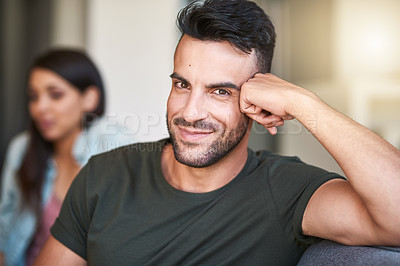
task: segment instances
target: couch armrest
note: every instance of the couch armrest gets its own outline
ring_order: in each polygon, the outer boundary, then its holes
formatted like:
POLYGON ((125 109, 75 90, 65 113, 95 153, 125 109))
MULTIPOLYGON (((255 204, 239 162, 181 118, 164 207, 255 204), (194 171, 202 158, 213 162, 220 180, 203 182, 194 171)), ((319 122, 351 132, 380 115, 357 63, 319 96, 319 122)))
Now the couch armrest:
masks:
POLYGON ((305 252, 297 265, 300 266, 312 266, 321 265, 325 266, 336 265, 344 266, 371 265, 386 265, 391 266, 400 265, 400 247, 372 246, 348 246, 327 240, 323 240, 309 247, 305 252))

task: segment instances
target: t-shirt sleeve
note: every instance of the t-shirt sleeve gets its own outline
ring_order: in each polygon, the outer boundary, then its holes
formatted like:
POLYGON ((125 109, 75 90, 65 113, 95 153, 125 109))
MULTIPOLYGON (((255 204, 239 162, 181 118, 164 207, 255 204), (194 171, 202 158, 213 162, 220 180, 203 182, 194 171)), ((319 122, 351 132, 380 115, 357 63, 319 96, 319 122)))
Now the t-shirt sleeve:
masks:
POLYGON ((278 157, 275 159, 270 160, 270 172, 269 185, 281 220, 288 225, 287 231, 292 231, 296 239, 306 244, 312 244, 318 238, 304 235, 302 229, 302 225, 303 215, 310 199, 316 190, 322 185, 328 181, 336 178, 345 179, 345 178, 336 173, 328 172, 320 168, 306 164, 296 157, 278 157))
POLYGON ((83 167, 71 185, 69 190, 65 198, 59 215, 52 227, 50 231, 53 237, 80 256, 87 260, 86 251, 87 234, 90 223, 90 218, 91 216, 89 212, 87 192, 87 181, 89 173, 90 161, 87 165, 83 167))

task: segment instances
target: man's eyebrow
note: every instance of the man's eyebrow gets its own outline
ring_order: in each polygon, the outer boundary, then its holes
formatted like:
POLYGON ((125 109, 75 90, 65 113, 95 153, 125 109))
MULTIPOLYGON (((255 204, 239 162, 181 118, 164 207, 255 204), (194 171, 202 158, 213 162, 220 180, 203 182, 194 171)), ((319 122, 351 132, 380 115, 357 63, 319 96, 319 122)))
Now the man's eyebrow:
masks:
POLYGON ((175 79, 177 79, 184 82, 185 83, 190 84, 186 79, 182 77, 178 74, 175 72, 173 72, 170 76, 170 78, 175 79))
POLYGON ((206 87, 210 89, 217 88, 229 88, 233 89, 240 90, 240 87, 235 84, 231 82, 222 82, 218 83, 215 83, 207 85, 206 87))
MULTIPOLYGON (((206 88, 210 89, 217 88, 229 88, 233 89, 240 90, 240 87, 235 84, 231 82, 221 82, 217 83, 213 83, 206 86, 206 88)), ((191 84, 187 80, 175 72, 170 75, 171 78, 180 80, 188 84, 191 84)))

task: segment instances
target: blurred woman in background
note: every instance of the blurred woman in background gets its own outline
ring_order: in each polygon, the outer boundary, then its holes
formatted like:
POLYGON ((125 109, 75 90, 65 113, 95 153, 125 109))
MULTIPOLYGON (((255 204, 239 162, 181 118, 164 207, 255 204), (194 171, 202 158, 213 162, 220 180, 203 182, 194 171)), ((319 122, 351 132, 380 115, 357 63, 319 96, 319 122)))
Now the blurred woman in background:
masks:
POLYGON ((123 135, 117 127, 113 132, 103 130, 105 121, 99 118, 103 115, 105 107, 105 94, 102 79, 97 69, 91 60, 82 52, 70 50, 53 50, 36 59, 29 71, 28 82, 29 111, 31 122, 29 132, 25 132, 15 137, 9 146, 2 175, 2 187, 0 202, 0 252, 5 265, 31 265, 49 236, 49 230, 57 216, 66 193, 76 174, 92 155, 113 148, 133 142, 129 135, 123 135))

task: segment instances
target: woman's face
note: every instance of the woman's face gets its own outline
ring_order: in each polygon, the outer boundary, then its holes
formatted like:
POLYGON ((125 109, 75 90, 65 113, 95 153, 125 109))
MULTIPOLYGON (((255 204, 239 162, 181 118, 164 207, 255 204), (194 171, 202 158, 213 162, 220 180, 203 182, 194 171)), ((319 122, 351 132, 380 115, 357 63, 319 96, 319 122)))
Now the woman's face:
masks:
POLYGON ((39 131, 45 140, 52 142, 56 142, 75 135, 81 131, 82 126, 81 124, 83 113, 89 110, 85 110, 84 94, 82 93, 74 86, 53 71, 42 68, 34 68, 31 73, 29 79, 29 87, 28 91, 29 99, 29 109, 30 115, 39 131))

